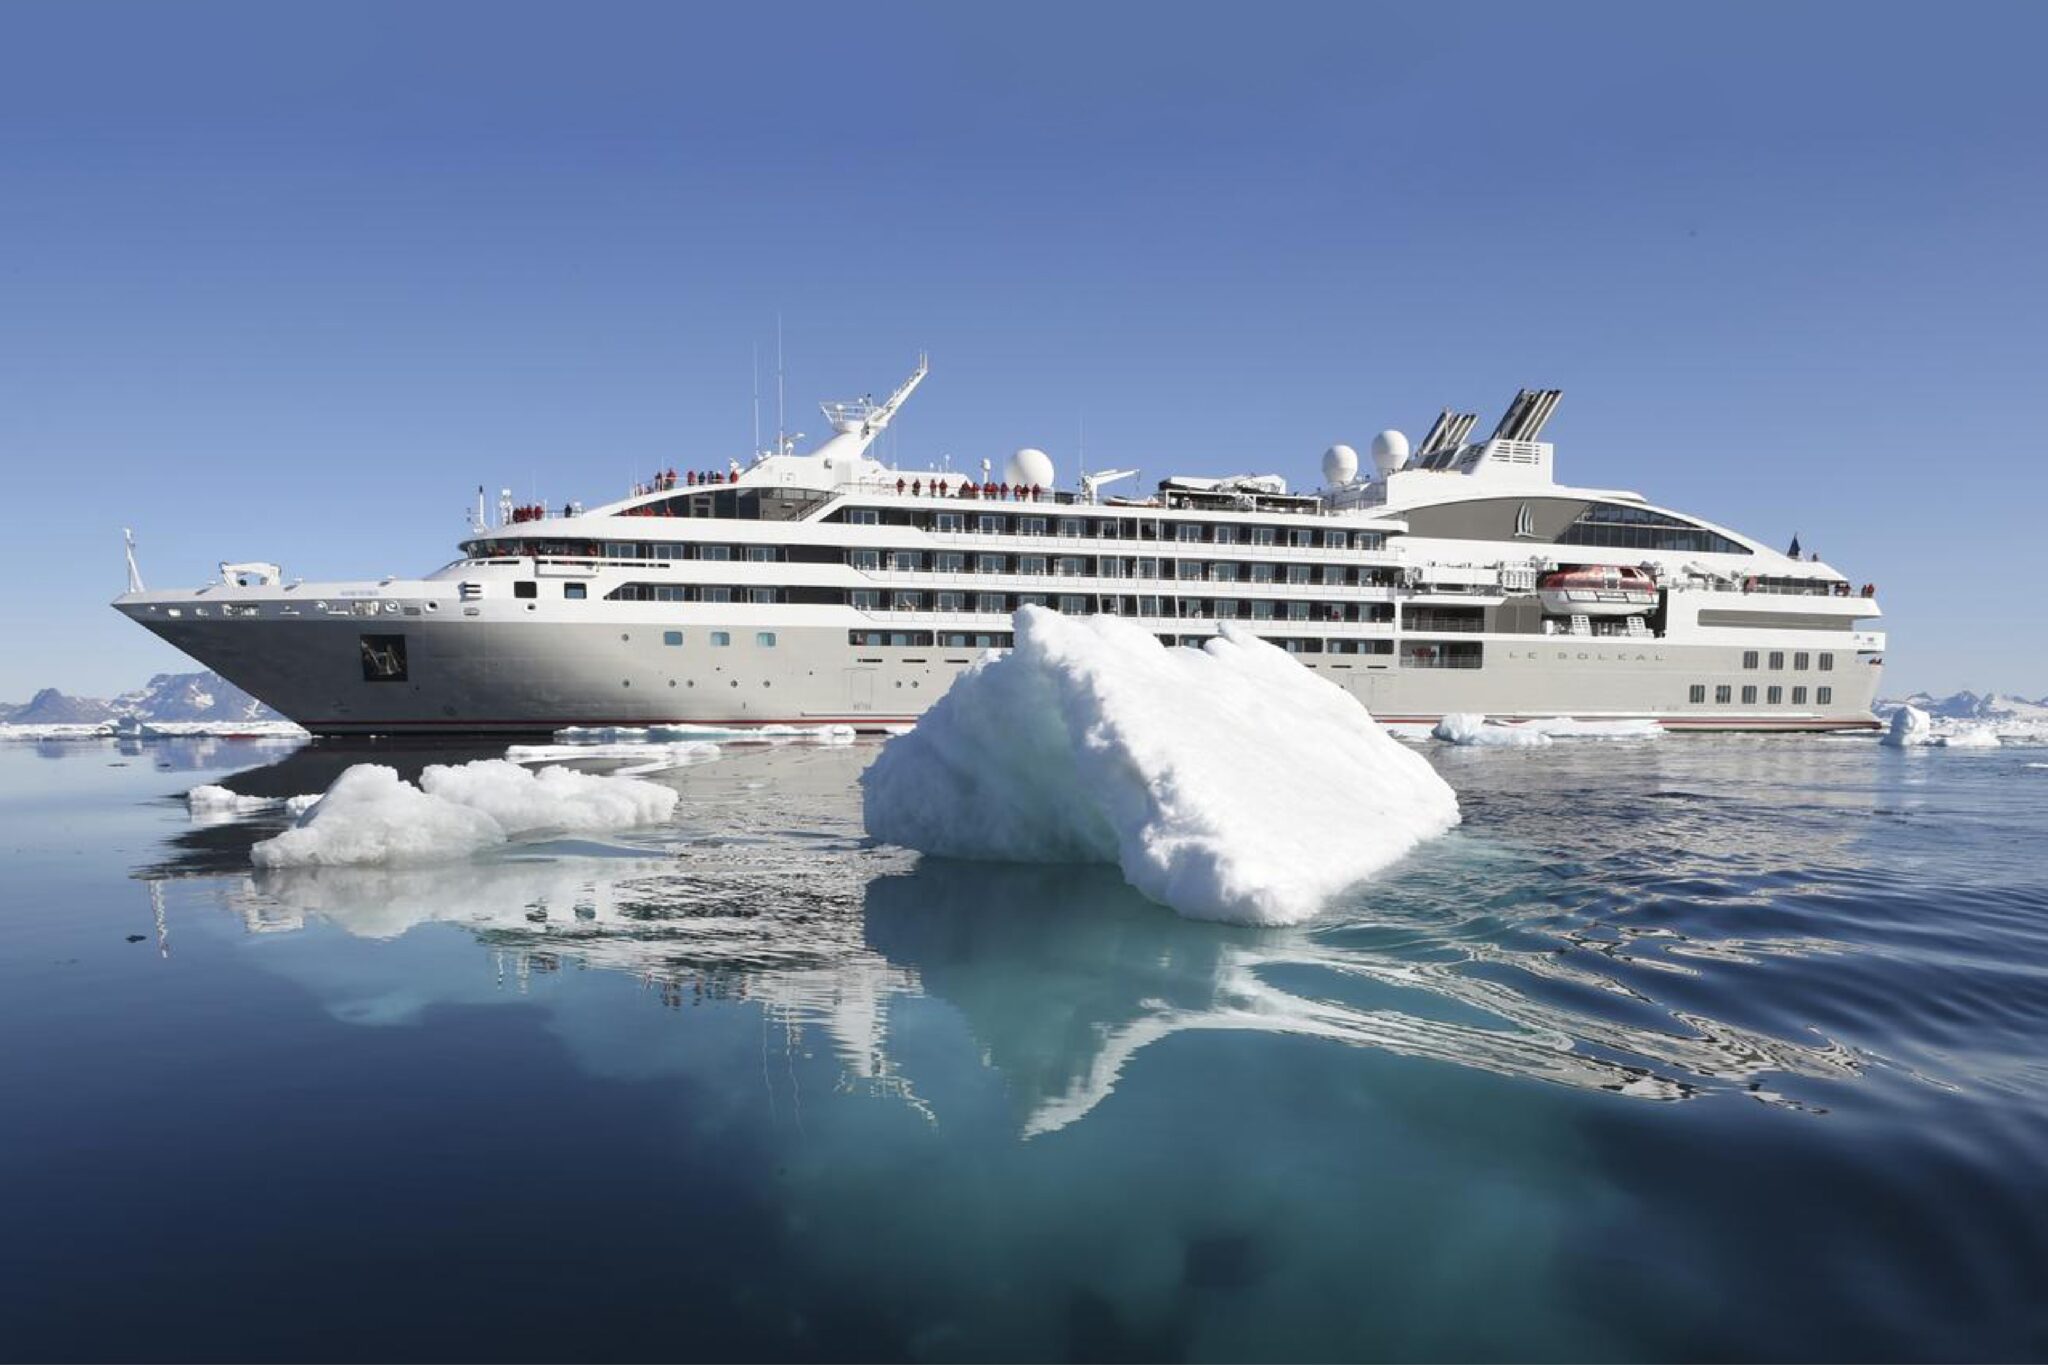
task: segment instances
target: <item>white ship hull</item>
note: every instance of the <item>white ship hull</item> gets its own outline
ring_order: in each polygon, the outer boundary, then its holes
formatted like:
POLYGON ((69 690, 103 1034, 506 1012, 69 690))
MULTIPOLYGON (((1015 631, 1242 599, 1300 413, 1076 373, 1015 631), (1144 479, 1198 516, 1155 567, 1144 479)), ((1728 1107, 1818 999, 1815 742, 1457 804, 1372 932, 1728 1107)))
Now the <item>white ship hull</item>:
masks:
POLYGON ((223 581, 198 589, 145 592, 135 571, 117 609, 316 734, 538 732, 573 726, 848 724, 879 728, 916 720, 985 649, 1009 644, 1010 613, 1027 602, 1084 614, 1113 613, 1171 642, 1198 642, 1232 620, 1285 647, 1385 720, 1426 722, 1457 711, 1511 717, 1650 718, 1686 730, 1868 730, 1885 646, 1870 589, 1855 593, 1838 572, 1618 492, 1568 488, 1550 478, 1550 447, 1532 439, 1556 396, 1524 394, 1489 442, 1431 437, 1406 465, 1360 482, 1346 459, 1322 496, 1287 495, 1275 479, 1169 480, 1146 502, 1098 499, 1099 479, 1077 496, 1030 487, 960 487, 957 475, 899 475, 863 455, 924 371, 884 403, 827 405, 836 434, 813 454, 766 454, 744 473, 662 478, 605 508, 555 517, 530 508, 474 529, 462 559, 422 579, 287 584, 274 564, 223 565, 223 581), (1592 570, 1626 573, 1650 589, 1602 620, 1590 605, 1538 590, 1551 574, 1592 570))

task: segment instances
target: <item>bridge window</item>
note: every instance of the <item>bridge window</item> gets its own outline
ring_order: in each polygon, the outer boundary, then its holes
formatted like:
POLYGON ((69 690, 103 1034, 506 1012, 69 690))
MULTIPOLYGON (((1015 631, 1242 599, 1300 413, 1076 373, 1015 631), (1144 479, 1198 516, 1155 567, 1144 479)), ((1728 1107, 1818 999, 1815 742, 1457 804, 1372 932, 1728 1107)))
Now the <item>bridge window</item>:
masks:
POLYGON ((1557 539, 1558 544, 1617 548, 1736 554, 1751 554, 1749 548, 1695 523, 1643 507, 1600 502, 1592 503, 1557 539))

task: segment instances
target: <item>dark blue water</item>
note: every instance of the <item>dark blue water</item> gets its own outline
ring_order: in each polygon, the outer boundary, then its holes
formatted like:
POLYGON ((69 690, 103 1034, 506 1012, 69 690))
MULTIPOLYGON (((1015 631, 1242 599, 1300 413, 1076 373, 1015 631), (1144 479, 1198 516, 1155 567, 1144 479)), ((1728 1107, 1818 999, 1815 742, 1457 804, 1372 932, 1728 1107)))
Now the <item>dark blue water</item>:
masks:
POLYGON ((230 770, 248 791, 317 791, 347 755, 223 744, 0 746, 0 1191, 0 1355, 10 1358, 1825 1359, 2040 1358, 2048 1354, 2048 777, 2042 750, 1895 752, 1851 741, 1694 739, 1432 755, 1464 799, 1466 824, 1313 925, 1263 932, 1179 921, 1101 870, 945 865, 863 845, 853 782, 872 749, 745 751, 673 775, 685 798, 675 827, 609 843, 555 844, 438 869, 255 876, 246 852, 279 818, 194 827, 176 794, 230 770))

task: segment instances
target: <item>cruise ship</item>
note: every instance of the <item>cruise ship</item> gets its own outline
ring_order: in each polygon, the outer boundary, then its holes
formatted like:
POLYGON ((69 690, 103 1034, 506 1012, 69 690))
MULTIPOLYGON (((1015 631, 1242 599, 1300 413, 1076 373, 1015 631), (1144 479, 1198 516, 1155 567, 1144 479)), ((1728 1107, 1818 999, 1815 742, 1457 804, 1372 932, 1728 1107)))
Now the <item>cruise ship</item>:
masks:
POLYGON ((1341 443, 1323 455, 1321 490, 1292 492, 1277 476, 1166 477, 1150 492, 1129 488, 1133 470, 1096 471, 1058 489, 1052 460, 1033 448, 970 471, 898 469, 873 457, 874 444, 928 373, 924 361, 888 398, 823 404, 830 435, 805 452, 781 437, 746 463, 654 474, 620 500, 593 507, 478 506, 457 560, 421 577, 329 582, 290 581, 274 562, 223 562, 220 580, 195 589, 145 590, 129 542, 129 588, 115 608, 316 734, 534 732, 576 726, 839 724, 878 729, 911 722, 987 651, 1010 647, 1012 614, 1024 606, 1125 618, 1171 644, 1199 643, 1233 622, 1287 650, 1389 722, 1428 722, 1457 711, 1501 717, 1649 718, 1680 730, 1809 731, 1871 729, 1884 645, 1875 593, 1827 565, 1621 491, 1560 484, 1544 431, 1560 392, 1523 389, 1487 437, 1472 438, 1478 414, 1444 409, 1417 444, 1391 429, 1372 439, 1367 462, 1341 443))

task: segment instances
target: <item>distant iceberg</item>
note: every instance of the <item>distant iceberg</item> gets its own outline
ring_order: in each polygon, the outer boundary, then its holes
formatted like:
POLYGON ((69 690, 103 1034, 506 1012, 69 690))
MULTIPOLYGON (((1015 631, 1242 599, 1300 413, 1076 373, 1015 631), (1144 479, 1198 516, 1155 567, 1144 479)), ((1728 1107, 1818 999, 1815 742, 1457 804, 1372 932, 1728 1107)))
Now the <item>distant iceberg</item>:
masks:
POLYGON ((598 833, 657 823, 671 816, 679 798, 675 789, 634 778, 592 775, 558 767, 534 772, 506 760, 486 760, 455 766, 426 767, 417 786, 403 781, 392 767, 362 763, 346 769, 320 798, 305 809, 294 826, 252 848, 252 861, 263 867, 352 865, 436 861, 463 857, 523 835, 545 832, 598 833))
POLYGON ((1110 863, 1142 893, 1190 917, 1265 924, 1294 923, 1460 820, 1455 794, 1424 758, 1391 738, 1352 696, 1244 629, 1230 626, 1200 649, 1163 647, 1150 633, 1111 617, 1068 617, 1028 606, 1015 617, 1016 648, 973 665, 909 732, 890 739, 862 777, 866 829, 875 838, 941 856, 992 861, 1110 863))

